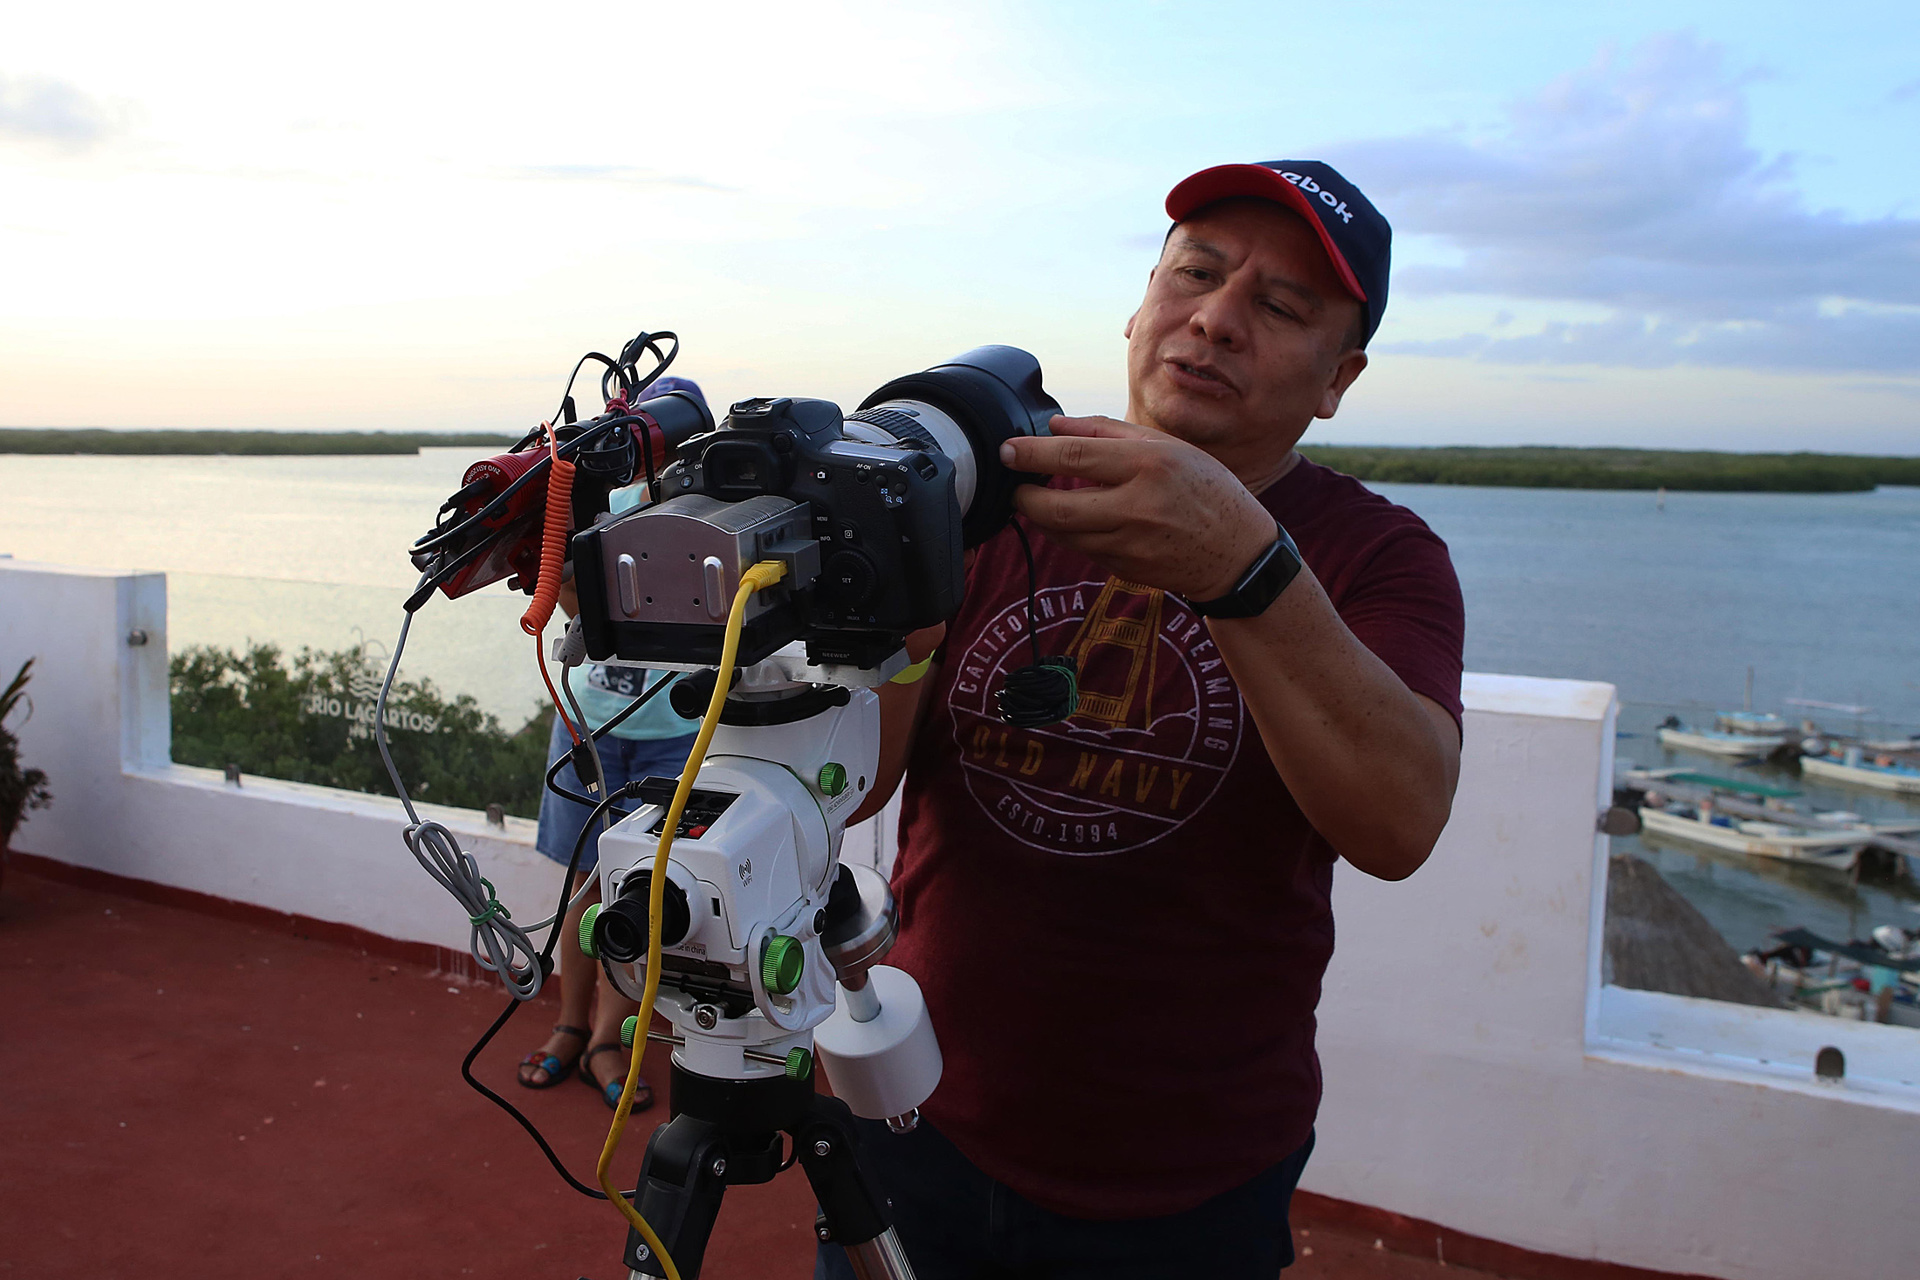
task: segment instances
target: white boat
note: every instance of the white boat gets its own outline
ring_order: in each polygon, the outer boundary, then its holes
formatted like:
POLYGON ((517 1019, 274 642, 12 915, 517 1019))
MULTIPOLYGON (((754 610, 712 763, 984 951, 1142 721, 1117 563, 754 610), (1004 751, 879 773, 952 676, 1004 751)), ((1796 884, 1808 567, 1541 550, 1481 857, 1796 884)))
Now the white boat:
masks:
POLYGON ((1675 804, 1662 809, 1643 805, 1639 811, 1644 831, 1660 836, 1700 844, 1726 851, 1845 870, 1851 868, 1858 854, 1874 839, 1875 831, 1868 826, 1818 831, 1755 819, 1737 819, 1713 812, 1710 806, 1675 804))
POLYGON ((1785 734, 1747 734, 1713 730, 1692 729, 1680 724, 1658 728, 1657 737, 1661 745, 1670 749, 1691 751, 1735 758, 1764 757, 1785 744, 1785 734))
POLYGON ((1779 714, 1749 711, 1719 712, 1716 718, 1716 726, 1719 730, 1731 733, 1761 736, 1783 736, 1790 730, 1787 723, 1779 714))
POLYGON ((1920 796, 1920 770, 1885 757, 1869 759, 1856 749, 1850 749, 1842 756, 1803 756, 1800 762, 1803 775, 1852 785, 1920 796))
POLYGON ((1742 958, 1748 969, 1796 1007, 1842 1018, 1920 1029, 1920 942, 1905 930, 1885 924, 1872 930, 1872 942, 1835 943, 1801 928, 1776 931, 1780 946, 1748 953, 1742 958))

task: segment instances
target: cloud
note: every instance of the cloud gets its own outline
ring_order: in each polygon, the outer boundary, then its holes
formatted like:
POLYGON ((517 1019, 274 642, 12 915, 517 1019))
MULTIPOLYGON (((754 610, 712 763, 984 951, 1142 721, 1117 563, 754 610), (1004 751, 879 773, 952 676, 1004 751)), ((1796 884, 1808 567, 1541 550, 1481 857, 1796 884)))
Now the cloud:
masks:
POLYGON ((12 76, 0 71, 0 138, 42 144, 71 154, 88 150, 123 129, 124 115, 65 81, 35 76, 12 76))
POLYGON ((1858 219, 1814 206, 1796 183, 1793 156, 1765 156, 1750 144, 1744 78, 1727 72, 1719 48, 1682 34, 1652 38, 1623 57, 1611 52, 1511 107, 1502 130, 1482 138, 1434 134, 1375 140, 1340 149, 1343 165, 1390 215, 1399 231, 1433 237, 1459 254, 1453 265, 1412 264, 1395 273, 1400 295, 1477 295, 1599 305, 1613 313, 1602 321, 1550 324, 1536 333, 1386 344, 1384 349, 1515 363, 1586 363, 1656 367, 1676 364, 1906 374, 1920 372, 1920 219, 1858 219))
POLYGON ((1920 98, 1920 77, 1896 87, 1888 94, 1888 101, 1894 103, 1901 103, 1920 98))

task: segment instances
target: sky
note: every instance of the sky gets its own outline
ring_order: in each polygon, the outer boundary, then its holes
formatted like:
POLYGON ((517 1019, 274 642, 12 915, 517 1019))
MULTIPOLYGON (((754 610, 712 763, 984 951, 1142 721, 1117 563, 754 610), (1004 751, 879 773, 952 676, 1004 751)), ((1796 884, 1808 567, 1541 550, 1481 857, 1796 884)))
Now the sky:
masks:
POLYGON ((0 425, 520 430, 548 414, 574 358, 645 329, 678 332, 683 372, 720 404, 753 394, 821 395, 851 406, 881 382, 986 342, 1028 347, 1070 413, 1123 412, 1123 329, 1165 233, 1164 192, 1189 172, 1220 162, 1319 157, 1359 184, 1395 225, 1393 295, 1364 377, 1309 442, 1620 445, 1920 454, 1920 6, 1906 3, 1345 3, 941 3, 415 5, 42 3, 0 12, 0 425))

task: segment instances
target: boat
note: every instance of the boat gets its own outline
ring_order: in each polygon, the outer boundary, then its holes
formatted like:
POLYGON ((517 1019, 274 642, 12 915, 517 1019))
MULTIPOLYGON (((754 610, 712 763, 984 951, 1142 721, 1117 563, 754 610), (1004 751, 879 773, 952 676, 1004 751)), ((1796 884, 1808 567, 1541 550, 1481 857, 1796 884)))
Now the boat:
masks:
POLYGON ((1663 747, 1742 759, 1766 757, 1787 743, 1787 733, 1757 734, 1731 732, 1719 729, 1694 729, 1680 722, 1677 717, 1669 716, 1657 731, 1657 739, 1663 747))
MULTIPOLYGON (((1696 793, 1723 793, 1751 798, 1766 804, 1770 812, 1783 810, 1785 801, 1801 796, 1802 792, 1796 789, 1673 767, 1641 769, 1628 764, 1620 779, 1621 785, 1632 793, 1658 792, 1687 798, 1696 793)), ((1842 811, 1833 811, 1832 815, 1844 821, 1858 821, 1857 815, 1842 811)), ((1828 815, 1815 814, 1815 820, 1828 815)))
POLYGON ((1815 830, 1762 819, 1744 818, 1716 811, 1711 802, 1670 801, 1664 808, 1646 804, 1639 809, 1643 830, 1654 835, 1699 844, 1730 852, 1845 870, 1849 870, 1862 850, 1875 839, 1875 831, 1867 826, 1815 830))
POLYGON ((1802 927, 1776 931, 1777 946, 1750 952, 1742 958, 1747 967, 1794 1006, 1836 1017, 1920 1029, 1920 938, 1896 926, 1881 926, 1873 929, 1871 941, 1832 942, 1802 927))
POLYGON ((1716 715, 1716 728, 1724 732, 1754 736, 1786 736, 1790 726, 1779 714, 1745 711, 1721 712, 1716 715))
POLYGON ((1875 824, 1848 810, 1804 811, 1788 803, 1802 793, 1794 789, 1676 768, 1646 769, 1629 768, 1619 780, 1620 802, 1637 804, 1643 830, 1652 835, 1747 855, 1851 871, 1865 849, 1882 848, 1901 853, 1909 852, 1910 843, 1897 838, 1915 827, 1915 823, 1875 824))
POLYGON ((1886 753, 1869 756, 1857 746, 1832 750, 1825 756, 1806 755, 1801 758, 1800 765, 1804 776, 1823 780, 1911 795, 1920 795, 1920 770, 1886 753))

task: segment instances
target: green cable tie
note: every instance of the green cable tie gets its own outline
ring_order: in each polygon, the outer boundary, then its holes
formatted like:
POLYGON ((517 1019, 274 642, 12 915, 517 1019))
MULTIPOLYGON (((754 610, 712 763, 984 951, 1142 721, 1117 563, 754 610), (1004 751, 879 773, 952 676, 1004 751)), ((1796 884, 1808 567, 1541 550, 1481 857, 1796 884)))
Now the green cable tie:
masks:
POLYGON ((470 922, 476 927, 489 922, 497 916, 504 919, 510 918, 510 913, 506 907, 498 901, 495 889, 491 882, 483 877, 481 881, 487 892, 487 908, 479 915, 469 915, 470 922))

